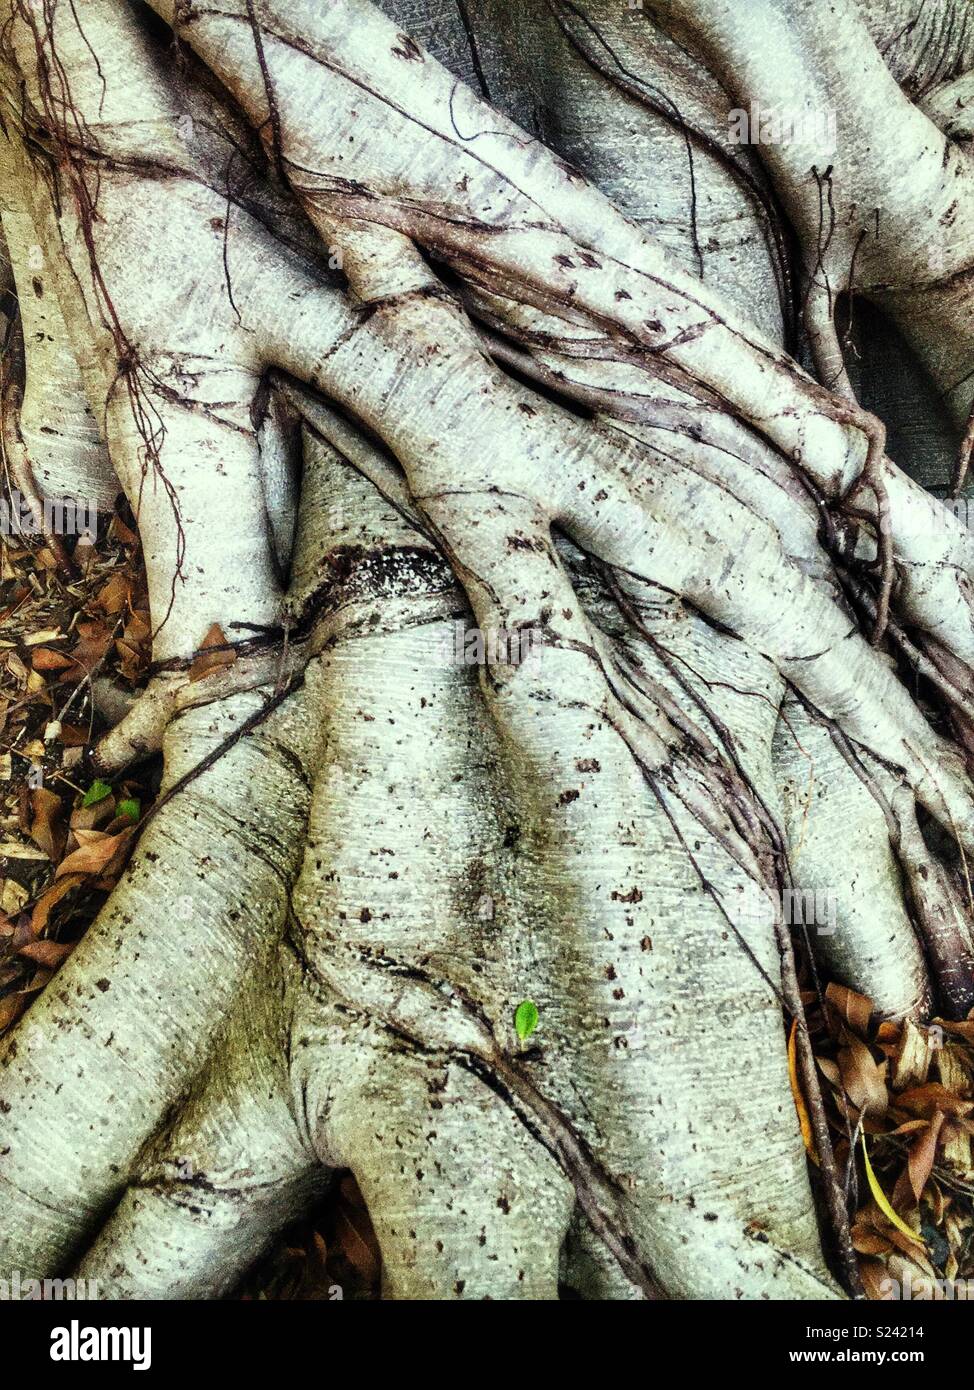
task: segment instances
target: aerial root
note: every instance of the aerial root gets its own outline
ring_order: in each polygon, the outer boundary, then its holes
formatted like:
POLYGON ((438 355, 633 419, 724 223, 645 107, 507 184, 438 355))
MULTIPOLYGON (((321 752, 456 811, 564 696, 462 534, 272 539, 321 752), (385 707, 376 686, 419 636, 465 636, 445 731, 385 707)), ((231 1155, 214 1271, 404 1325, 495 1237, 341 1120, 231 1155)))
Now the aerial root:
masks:
POLYGON ((20 432, 18 421, 20 402, 20 390, 9 380, 3 385, 0 397, 0 445, 4 469, 12 486, 8 491, 18 490, 28 505, 37 528, 55 559, 60 576, 69 582, 77 578, 78 569, 59 536, 52 530, 48 513, 37 489, 27 449, 20 432))
POLYGON ((861 431, 867 439, 867 454, 860 473, 846 493, 843 501, 847 506, 854 503, 857 496, 865 488, 872 492, 876 510, 874 524, 877 534, 879 589, 876 604, 876 617, 871 636, 872 645, 878 646, 885 634, 889 618, 891 597, 895 578, 894 542, 888 490, 882 475, 886 441, 886 427, 880 419, 855 404, 846 405, 836 402, 831 412, 838 423, 849 425, 861 431))
POLYGON ((961 882, 927 846, 918 823, 913 796, 903 787, 892 799, 899 835, 896 851, 908 885, 910 898, 947 1016, 964 1020, 974 1006, 974 936, 970 927, 974 916, 974 902, 967 865, 961 846, 961 882))
POLYGON ((968 474, 971 458, 974 453, 974 403, 972 405, 960 446, 954 472, 951 481, 948 494, 951 499, 956 499, 960 496, 968 474))
POLYGON ((858 403, 849 378, 842 349, 835 326, 835 305, 831 289, 828 283, 821 287, 811 278, 803 309, 803 319, 809 346, 819 380, 824 388, 845 400, 854 408, 858 403))
POLYGON ((281 973, 295 974, 289 957, 274 950, 269 958, 256 963, 224 1028, 215 1039, 210 1058, 174 1123, 149 1146, 121 1199, 75 1271, 77 1277, 99 1283, 99 1297, 117 1299, 216 1299, 229 1293, 283 1226, 304 1216, 323 1193, 330 1176, 299 1129, 291 1109, 285 1046, 286 1020, 279 1009, 291 983, 281 973))

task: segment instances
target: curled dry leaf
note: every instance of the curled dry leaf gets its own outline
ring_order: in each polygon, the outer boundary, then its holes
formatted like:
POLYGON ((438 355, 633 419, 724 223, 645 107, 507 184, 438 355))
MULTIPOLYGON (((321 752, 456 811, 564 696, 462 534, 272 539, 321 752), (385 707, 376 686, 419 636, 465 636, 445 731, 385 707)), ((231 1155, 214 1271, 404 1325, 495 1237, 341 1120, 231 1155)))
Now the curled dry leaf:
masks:
POLYGON ((209 629, 200 646, 199 652, 192 664, 189 673, 189 682, 197 682, 236 663, 237 656, 234 651, 226 649, 228 645, 227 639, 219 624, 214 623, 209 629))
POLYGON ((86 874, 69 872, 59 877, 45 891, 34 905, 31 917, 30 930, 35 938, 40 936, 47 928, 53 908, 73 890, 85 882, 86 874))
POLYGON ((877 1063, 868 1047, 858 1038, 847 1033, 847 1045, 839 1049, 838 1060, 843 1088, 850 1101, 861 1114, 876 1117, 884 1115, 887 1111, 889 1099, 887 1087, 887 1061, 877 1063))
POLYGON ((907 1168, 910 1186, 915 1200, 919 1202, 932 1171, 941 1129, 944 1121, 944 1114, 938 1110, 934 1114, 923 1132, 918 1135, 911 1146, 909 1151, 907 1168))
POLYGON ((111 643, 111 631, 102 620, 79 622, 77 629, 80 638, 70 653, 77 665, 79 676, 82 672, 89 673, 104 659, 111 643))
POLYGON ((28 943, 21 947, 17 953, 47 968, 56 969, 71 952, 74 948, 74 943, 61 943, 45 939, 28 943))
POLYGON ((860 1272, 867 1299, 871 1301, 885 1301, 890 1299, 893 1295, 894 1286, 888 1269, 885 1264, 875 1260, 862 1260, 860 1264, 860 1272))
POLYGON ((66 857, 58 867, 55 877, 59 879, 68 874, 103 875, 111 872, 114 861, 125 853, 133 833, 130 828, 115 835, 107 835, 97 831, 80 830, 76 832, 79 843, 78 848, 66 857))
POLYGON ((7 1030, 20 1016, 26 1007, 27 1001, 23 994, 17 993, 11 993, 0 998, 0 1034, 7 1030))
POLYGON ((56 862, 63 852, 66 835, 66 830, 63 824, 63 805, 60 797, 45 788, 36 788, 31 793, 31 808, 33 813, 29 832, 33 840, 56 862))
POLYGON ((116 571, 100 589, 90 607, 110 615, 115 615, 121 612, 130 602, 132 583, 131 577, 123 571, 116 571))
POLYGON ((35 672, 50 673, 58 673, 75 668, 77 664, 71 657, 59 651, 44 647, 40 647, 33 652, 32 663, 35 672))
POLYGON ((938 1018, 933 1021, 941 1028, 962 1038, 969 1043, 974 1044, 974 1019, 958 1022, 954 1022, 938 1018))
POLYGON ((825 997, 843 1023, 855 1033, 865 1037, 868 1032, 873 1012, 873 1003, 869 998, 839 984, 831 983, 826 988, 825 997))
POLYGON ((974 1102, 962 1099, 939 1083, 927 1083, 926 1085, 909 1090, 896 1097, 896 1104, 910 1112, 931 1119, 938 1110, 943 1111, 945 1115, 968 1115, 974 1108, 974 1102))

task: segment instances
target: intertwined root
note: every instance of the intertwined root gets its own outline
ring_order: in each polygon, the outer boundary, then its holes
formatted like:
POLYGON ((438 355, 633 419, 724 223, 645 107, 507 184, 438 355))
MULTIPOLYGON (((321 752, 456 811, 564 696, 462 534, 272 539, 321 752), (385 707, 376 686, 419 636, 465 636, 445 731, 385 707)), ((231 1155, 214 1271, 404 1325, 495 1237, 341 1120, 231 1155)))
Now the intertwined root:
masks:
MULTIPOLYGON (((711 1296, 821 1297, 830 1292, 787 1085, 772 907, 731 931, 726 908, 751 880, 685 806, 687 777, 719 823, 725 815, 692 751, 675 749, 653 785, 606 713, 567 697, 591 662, 587 653, 554 644, 516 670, 522 696, 500 695, 501 710, 539 712, 493 724, 474 669, 451 660, 452 623, 423 621, 430 600, 457 605, 447 570, 406 523, 319 445, 312 461, 329 494, 347 502, 356 522, 329 540, 325 566, 357 548, 327 602, 341 610, 362 580, 355 566, 386 569, 386 603, 417 612, 420 622, 385 632, 361 601, 345 637, 309 668, 298 701, 327 727, 322 756, 291 746, 317 775, 303 863, 287 917, 246 874, 275 923, 233 943, 249 977, 217 1032, 216 953, 169 961, 165 977, 174 1002, 130 1004, 132 966, 117 960, 66 1043, 77 1072, 103 1051, 109 1015, 133 1078, 106 1077, 114 1113, 126 1113, 155 1067, 159 1106, 138 1116, 146 1136, 193 1079, 204 1038, 212 1049, 181 1112, 142 1153, 132 1126, 99 1137, 114 1166, 112 1189, 131 1184, 79 1266, 112 1297, 211 1296, 227 1290, 275 1231, 320 1192, 324 1166, 352 1166, 367 1198, 381 1243, 392 1296, 555 1297, 562 1241, 577 1203, 589 1293, 666 1291, 711 1296), (176 1023, 184 990, 213 1003, 206 1029, 195 1019, 193 1057, 146 1029, 147 1006, 176 1023), (519 998, 534 997, 542 1012, 537 1044, 521 1045, 512 1027, 519 998), (735 1134, 759 1115, 764 1145, 759 1161, 742 1163, 735 1134)), ((205 895, 244 880, 240 859, 224 877, 236 835, 251 853, 268 833, 266 795, 279 811, 282 788, 242 796, 241 756, 277 765, 283 708, 162 809, 117 897, 131 905, 149 852, 188 827, 186 808, 218 794, 231 839, 215 847, 208 827, 205 895)), ((85 1241, 80 1224, 57 1223, 42 1242, 33 1205, 33 1233, 15 1251, 29 1266, 58 1264, 85 1241)), ((6 1060, 15 1152, 30 1110, 12 1088, 24 1066, 18 1046, 6 1060)), ((27 1161, 18 1176, 44 1212, 65 1197, 50 1174, 39 1191, 27 1161)), ((56 1113, 71 1116, 91 1092, 84 1076, 63 1084, 56 1113)), ((155 920, 152 937, 185 947, 186 928, 155 920)), ((105 1213, 87 1162, 88 1226, 105 1213)), ((109 909, 81 949, 91 959, 112 922, 109 909)), ((643 650, 653 680, 666 689, 667 672, 643 650)), ((190 929, 195 940, 208 911, 205 897, 190 929)))
POLYGON ((344 255, 350 293, 338 291, 278 190, 228 194, 210 128, 184 136, 182 98, 161 80, 158 56, 112 0, 90 0, 82 45, 67 18, 18 0, 7 37, 36 109, 7 101, 28 214, 54 265, 62 318, 77 347, 93 345, 84 380, 143 534, 159 666, 147 696, 97 750, 104 770, 162 746, 167 784, 123 881, 78 951, 10 1038, 2 1054, 0 1262, 43 1274, 75 1262, 112 1297, 225 1293, 281 1225, 312 1204, 335 1167, 354 1169, 380 1238, 388 1293, 400 1297, 555 1297, 561 1264, 590 1296, 816 1297, 839 1292, 827 1269, 788 1079, 783 1012, 793 1017, 834 1232, 850 1269, 842 1206, 814 1076, 783 905, 788 891, 834 894, 818 958, 893 1015, 923 1014, 934 990, 959 1014, 972 1003, 970 912, 958 866, 974 845, 974 798, 962 750, 908 693, 889 651, 870 644, 846 595, 858 594, 865 626, 911 647, 946 706, 960 712, 973 653, 971 540, 883 457, 879 424, 821 388, 563 164, 473 97, 366 4, 269 6, 275 26, 258 44, 246 5, 195 14, 185 36, 235 91, 321 235, 344 255), (47 183, 25 173, 19 135, 51 119, 31 22, 60 25, 75 116, 57 221, 47 183), (228 673, 193 684, 186 673, 210 624, 233 634, 238 660, 228 673), (520 660, 458 661, 454 625, 472 618, 481 638, 518 637, 520 660), (295 502, 287 449, 303 415, 304 472, 293 555, 288 553, 295 502), (513 1018, 522 999, 539 1005, 540 1029, 523 1042, 513 1018), (374 113, 374 138, 346 150, 360 104, 374 113), (918 805, 952 845, 935 856, 917 825, 918 805), (322 99, 297 110, 294 66, 322 99), (450 265, 449 290, 415 245, 450 265), (390 84, 412 72, 405 104, 390 101, 390 84), (844 823, 853 814, 863 837, 853 850, 844 823), (850 503, 866 529, 849 540, 850 503), (148 130, 166 158, 144 158, 148 130), (158 296, 144 295, 148 255, 158 296))

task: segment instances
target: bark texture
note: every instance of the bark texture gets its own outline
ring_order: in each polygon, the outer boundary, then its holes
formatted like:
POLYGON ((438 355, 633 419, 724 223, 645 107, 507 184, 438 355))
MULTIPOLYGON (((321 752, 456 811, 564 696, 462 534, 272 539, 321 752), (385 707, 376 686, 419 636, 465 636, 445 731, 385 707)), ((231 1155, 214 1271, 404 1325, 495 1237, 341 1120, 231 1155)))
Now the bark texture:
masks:
POLYGON ((226 1295, 283 1225, 312 1206, 336 1170, 351 1167, 370 1207, 391 1298, 557 1298, 560 1278, 591 1298, 830 1298, 859 1294, 843 1187, 819 1096, 794 953, 870 997, 888 1018, 965 1017, 974 1004, 972 713, 974 539, 926 485, 960 453, 973 398, 969 283, 974 210, 965 118, 969 53, 951 6, 711 0, 524 0, 216 0, 1 1, 0 213, 21 315, 3 437, 40 493, 127 494, 143 540, 154 629, 150 684, 91 754, 101 776, 161 753, 164 789, 122 881, 84 941, 0 1050, 0 1268, 95 1277, 108 1298, 226 1295), (728 114, 749 104, 837 113, 837 149, 733 143, 728 114), (191 682, 192 660, 212 623, 232 635, 238 661, 225 673, 191 682), (792 1025, 818 1160, 814 1190, 789 1082, 786 1038, 792 1025), (527 636, 518 662, 457 660, 467 632, 527 636), (829 921, 794 929, 784 903, 817 894, 835 904, 829 921), (541 1027, 523 1041, 513 1020, 522 999, 536 1001, 541 1027), (896 369, 898 417, 888 423, 876 380, 896 369))

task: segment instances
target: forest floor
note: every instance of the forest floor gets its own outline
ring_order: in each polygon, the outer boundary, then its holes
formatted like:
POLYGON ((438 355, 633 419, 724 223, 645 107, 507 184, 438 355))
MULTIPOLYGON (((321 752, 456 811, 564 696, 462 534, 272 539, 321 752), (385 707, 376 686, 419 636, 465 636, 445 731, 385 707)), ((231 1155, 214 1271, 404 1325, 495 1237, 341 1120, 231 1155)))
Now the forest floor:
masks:
MULTIPOLYGON (((136 692, 150 664, 151 635, 137 533, 125 508, 103 522, 93 545, 79 540, 72 555, 77 574, 67 576, 40 537, 0 536, 0 1034, 12 1026, 76 946, 120 875, 160 783, 159 761, 142 765, 109 786, 86 771, 86 751, 100 730, 90 694, 92 680, 110 679, 119 692, 136 692)), ((832 983, 821 994, 809 987, 806 1002, 839 1164, 846 1175, 855 1220, 852 1233, 869 1297, 881 1297, 884 1279, 931 1281, 974 1279, 974 1021, 918 1027, 879 1021, 868 1000, 832 983)), ((329 1299, 337 1285, 345 1298, 378 1298, 381 1274, 379 1249, 353 1176, 342 1174, 312 1220, 286 1232, 233 1296, 248 1299, 329 1299)), ((793 1094, 804 1134, 810 1135, 805 1102, 792 1064, 793 1094)), ((191 674, 205 680, 215 662, 201 654, 191 674)), ((813 1170, 817 1160, 810 1137, 806 1141, 813 1170)), ((223 640, 215 628, 207 644, 223 640)))

